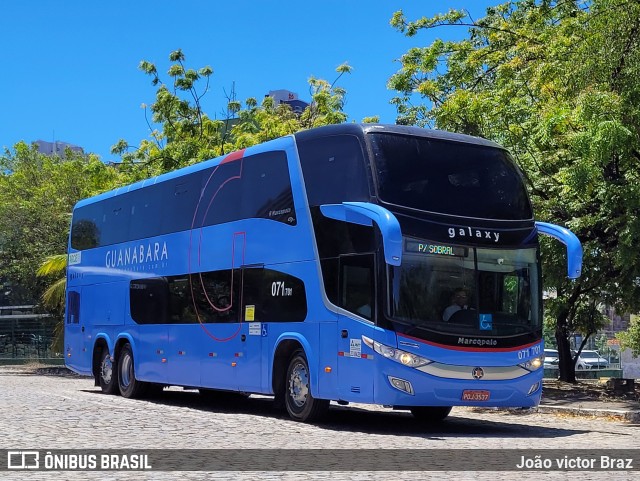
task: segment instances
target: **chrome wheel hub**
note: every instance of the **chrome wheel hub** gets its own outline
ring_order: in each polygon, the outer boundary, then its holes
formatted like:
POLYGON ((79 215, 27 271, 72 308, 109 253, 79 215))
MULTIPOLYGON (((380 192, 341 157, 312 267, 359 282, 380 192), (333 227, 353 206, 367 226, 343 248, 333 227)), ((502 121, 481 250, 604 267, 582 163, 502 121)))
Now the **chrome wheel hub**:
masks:
POLYGON ((289 381, 289 395, 294 404, 298 407, 302 407, 306 402, 309 392, 309 376, 306 367, 301 363, 297 363, 292 370, 289 381))
POLYGON ((102 362, 100 371, 102 380, 107 385, 111 383, 113 374, 113 366, 112 361, 110 356, 106 356, 102 362))

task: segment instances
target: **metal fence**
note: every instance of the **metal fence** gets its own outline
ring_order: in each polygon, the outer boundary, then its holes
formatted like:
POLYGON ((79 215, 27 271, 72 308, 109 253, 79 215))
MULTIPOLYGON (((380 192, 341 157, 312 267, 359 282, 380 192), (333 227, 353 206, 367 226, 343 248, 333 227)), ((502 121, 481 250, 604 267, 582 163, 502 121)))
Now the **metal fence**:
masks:
POLYGON ((55 352, 52 348, 55 327, 57 320, 49 314, 34 312, 34 306, 0 306, 0 361, 7 360, 36 360, 62 359, 62 354, 55 352))

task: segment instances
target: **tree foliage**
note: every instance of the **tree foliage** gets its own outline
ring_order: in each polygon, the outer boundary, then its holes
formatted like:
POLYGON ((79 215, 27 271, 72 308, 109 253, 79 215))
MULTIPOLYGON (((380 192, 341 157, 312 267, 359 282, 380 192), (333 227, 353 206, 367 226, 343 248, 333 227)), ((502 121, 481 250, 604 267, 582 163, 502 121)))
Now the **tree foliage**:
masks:
POLYGON ((13 152, 7 150, 0 161, 4 173, 0 178, 0 261, 0 280, 5 279, 5 284, 23 287, 19 296, 17 291, 9 302, 32 302, 42 296, 42 302, 51 311, 61 315, 64 305, 66 256, 61 253, 66 251, 71 209, 78 200, 119 186, 308 128, 347 121, 343 110, 346 92, 335 83, 352 70, 346 63, 337 67, 337 79, 332 83, 312 77, 309 81, 312 103, 298 116, 287 104, 276 105, 272 98, 267 97, 259 105, 256 99, 250 98, 243 103, 237 101, 233 90, 227 97, 227 104, 220 120, 205 114, 202 101, 208 91, 213 70, 209 65, 198 69, 187 68, 183 51, 177 50, 169 54, 170 65, 165 77, 161 76, 155 64, 143 60, 138 67, 149 77, 156 90, 154 103, 143 106, 151 134, 134 149, 122 139, 111 150, 122 155, 123 162, 117 168, 103 164, 97 157, 81 155, 68 151, 64 157, 48 157, 23 143, 16 144, 13 152))
POLYGON ((42 260, 48 256, 66 251, 69 227, 73 205, 79 200, 112 187, 121 183, 121 174, 103 163, 95 156, 75 153, 67 149, 65 156, 49 156, 39 153, 36 147, 21 142, 15 145, 13 151, 7 150, 0 158, 0 254, 0 279, 4 279, 7 302, 14 304, 31 304, 39 298, 46 283, 35 275, 42 260))
POLYGON ((618 333, 617 337, 620 341, 620 345, 622 349, 627 348, 632 349, 633 356, 640 357, 640 316, 632 316, 628 329, 624 332, 618 333))
POLYGON ((474 21, 466 12, 453 10, 443 15, 411 21, 397 11, 390 23, 405 35, 414 36, 424 29, 461 27, 469 29, 466 38, 459 41, 437 40, 427 47, 411 48, 400 60, 402 67, 389 81, 389 87, 399 92, 393 101, 397 106, 399 123, 425 125, 491 138, 509 148, 523 172, 533 200, 537 218, 568 226, 582 241, 585 253, 583 275, 577 282, 567 281, 563 249, 550 242, 543 242, 545 290, 558 293, 556 298, 548 302, 560 354, 561 378, 575 380, 570 358, 569 339, 573 332, 582 332, 585 339, 603 325, 603 318, 595 313, 600 302, 615 306, 619 310, 636 310, 640 305, 640 264, 637 260, 636 246, 640 245, 640 82, 640 3, 636 0, 513 0, 488 9, 485 17, 474 21))
POLYGON ((212 117, 203 111, 203 98, 209 91, 213 69, 208 66, 196 70, 185 66, 185 56, 181 50, 176 50, 169 55, 170 64, 165 77, 161 77, 156 65, 147 61, 141 61, 139 68, 152 79, 152 85, 157 88, 154 102, 148 106, 143 104, 148 125, 151 132, 150 138, 142 141, 137 148, 122 140, 112 147, 112 153, 121 155, 126 167, 136 166, 133 170, 142 175, 149 175, 168 171, 309 128, 345 122, 348 116, 343 112, 346 91, 336 84, 341 76, 351 72, 351 67, 345 63, 336 69, 337 77, 333 83, 313 77, 309 79, 311 103, 301 114, 294 113, 289 105, 276 103, 272 97, 265 97, 260 103, 254 98, 247 98, 244 103, 237 100, 235 90, 227 94, 227 103, 219 118, 212 117))

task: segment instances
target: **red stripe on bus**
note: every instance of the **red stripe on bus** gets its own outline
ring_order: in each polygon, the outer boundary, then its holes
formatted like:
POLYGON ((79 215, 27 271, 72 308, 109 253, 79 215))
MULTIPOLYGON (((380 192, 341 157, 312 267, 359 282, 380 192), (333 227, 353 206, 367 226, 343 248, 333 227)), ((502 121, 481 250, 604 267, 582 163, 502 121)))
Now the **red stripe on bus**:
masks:
POLYGON ((242 150, 235 151, 227 155, 219 164, 223 164, 244 158, 243 157, 246 149, 240 149, 242 150))

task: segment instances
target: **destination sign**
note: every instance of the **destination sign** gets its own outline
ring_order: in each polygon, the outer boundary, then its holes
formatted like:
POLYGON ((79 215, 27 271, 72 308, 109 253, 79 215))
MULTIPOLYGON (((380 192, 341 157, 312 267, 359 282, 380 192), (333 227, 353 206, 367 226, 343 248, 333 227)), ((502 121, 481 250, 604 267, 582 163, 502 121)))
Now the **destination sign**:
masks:
POLYGON ((406 240, 405 245, 405 251, 411 253, 416 253, 437 255, 450 256, 466 257, 468 249, 464 247, 459 247, 425 242, 421 242, 410 240, 406 240))

